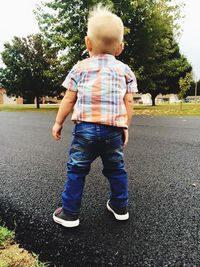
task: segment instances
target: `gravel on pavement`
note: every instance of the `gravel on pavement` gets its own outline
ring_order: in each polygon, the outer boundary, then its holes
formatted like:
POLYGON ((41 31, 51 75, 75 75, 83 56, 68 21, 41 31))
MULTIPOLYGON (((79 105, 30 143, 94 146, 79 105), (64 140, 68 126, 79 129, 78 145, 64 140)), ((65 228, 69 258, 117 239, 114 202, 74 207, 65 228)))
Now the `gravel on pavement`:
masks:
POLYGON ((79 227, 74 229, 66 229, 52 221, 52 213, 61 203, 61 195, 66 177, 65 170, 69 146, 72 139, 71 132, 73 125, 68 118, 65 124, 62 135, 62 141, 55 142, 51 136, 51 130, 56 114, 55 112, 40 113, 26 112, 0 112, 0 216, 7 225, 16 230, 16 236, 21 245, 39 254, 41 260, 50 261, 50 266, 62 267, 79 266, 132 266, 136 267, 157 266, 200 266, 200 123, 200 117, 161 117, 135 116, 130 131, 130 139, 125 152, 126 167, 129 175, 129 205, 130 219, 126 222, 117 222, 106 209, 106 203, 109 192, 108 182, 102 175, 102 164, 98 158, 92 165, 91 172, 87 177, 82 204, 79 227))

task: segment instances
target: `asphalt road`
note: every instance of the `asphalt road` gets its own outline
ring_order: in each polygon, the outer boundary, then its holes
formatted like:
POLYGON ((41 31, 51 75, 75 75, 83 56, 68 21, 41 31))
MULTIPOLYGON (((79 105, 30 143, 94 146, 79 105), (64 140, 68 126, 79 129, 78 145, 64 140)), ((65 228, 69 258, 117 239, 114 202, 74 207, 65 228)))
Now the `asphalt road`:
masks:
POLYGON ((105 207, 108 194, 108 183, 101 173, 102 168, 100 160, 94 162, 90 173, 87 178, 84 194, 80 227, 73 229, 66 229, 52 222, 52 213, 60 204, 60 197, 65 181, 65 163, 67 159, 69 145, 71 141, 71 129, 73 125, 67 119, 63 132, 63 139, 59 142, 54 141, 51 136, 51 129, 55 116, 54 112, 44 113, 22 112, 0 112, 0 217, 6 222, 8 226, 16 229, 17 240, 25 247, 41 255, 41 260, 50 261, 52 266, 60 267, 79 266, 132 266, 136 267, 157 266, 200 266, 200 123, 200 117, 135 117, 130 132, 130 141, 125 153, 126 165, 129 176, 129 188, 130 200, 129 204, 130 218, 127 222, 116 222, 112 216, 107 211, 105 207))

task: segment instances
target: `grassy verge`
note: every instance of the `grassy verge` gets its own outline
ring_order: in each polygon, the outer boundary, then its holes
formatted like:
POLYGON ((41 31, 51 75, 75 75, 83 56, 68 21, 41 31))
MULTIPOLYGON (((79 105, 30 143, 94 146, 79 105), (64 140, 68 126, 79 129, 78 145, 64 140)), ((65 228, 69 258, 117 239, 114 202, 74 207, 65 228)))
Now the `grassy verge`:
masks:
POLYGON ((35 255, 28 252, 22 248, 18 248, 20 247, 14 242, 14 232, 9 230, 5 227, 0 226, 0 266, 3 267, 45 267, 49 266, 45 263, 43 263, 39 262, 38 257, 35 255))
MULTIPOLYGON (((180 103, 176 103, 178 104, 162 104, 152 107, 154 106, 146 105, 134 105, 134 114, 137 115, 141 115, 160 116, 200 116, 200 103, 183 103, 182 106, 182 111, 180 108, 180 103)), ((0 104, 0 111, 21 111, 25 112, 30 111, 40 112, 57 111, 59 106, 60 105, 42 104, 40 105, 40 109, 37 109, 35 105, 31 104, 18 105, 14 104, 0 104)))
POLYGON ((155 106, 135 105, 134 108, 134 114, 137 115, 141 115, 160 116, 200 116, 200 103, 183 103, 182 105, 182 109, 181 111, 180 104, 181 103, 176 103, 178 104, 162 104, 155 106))
POLYGON ((24 111, 31 111, 42 112, 53 111, 57 111, 59 105, 43 104, 41 104, 39 109, 37 109, 35 104, 25 104, 21 105, 15 104, 0 104, 0 111, 24 111))

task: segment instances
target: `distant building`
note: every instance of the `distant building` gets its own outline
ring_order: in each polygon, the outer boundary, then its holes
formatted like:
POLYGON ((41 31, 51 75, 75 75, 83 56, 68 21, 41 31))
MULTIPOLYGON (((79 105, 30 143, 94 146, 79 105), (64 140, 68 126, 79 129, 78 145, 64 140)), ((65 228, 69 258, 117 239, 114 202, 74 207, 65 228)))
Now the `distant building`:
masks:
MULTIPOLYGON (((133 96, 133 100, 135 104, 139 104, 152 105, 152 99, 151 94, 147 93, 148 94, 143 94, 135 93, 133 96)), ((167 103, 176 103, 180 101, 178 97, 178 95, 174 94, 169 94, 165 95, 159 94, 156 98, 156 104, 167 103)))
POLYGON ((196 102, 200 102, 200 96, 188 96, 185 98, 185 102, 189 102, 193 103, 196 102))
POLYGON ((0 88, 0 104, 3 104, 3 99, 4 89, 2 88, 0 88))
POLYGON ((42 97, 42 103, 45 104, 60 104, 61 101, 65 94, 65 92, 62 93, 58 96, 52 97, 54 96, 48 96, 42 97))
POLYGON ((4 88, 0 88, 0 104, 23 104, 23 98, 21 97, 11 96, 7 96, 6 91, 4 88))
POLYGON ((164 95, 160 94, 156 97, 156 102, 157 104, 168 103, 175 103, 179 102, 179 100, 178 95, 174 94, 168 94, 164 95))
POLYGON ((133 95, 133 100, 135 104, 142 104, 151 105, 152 103, 152 99, 150 94, 149 93, 145 94, 141 94, 135 93, 133 95))

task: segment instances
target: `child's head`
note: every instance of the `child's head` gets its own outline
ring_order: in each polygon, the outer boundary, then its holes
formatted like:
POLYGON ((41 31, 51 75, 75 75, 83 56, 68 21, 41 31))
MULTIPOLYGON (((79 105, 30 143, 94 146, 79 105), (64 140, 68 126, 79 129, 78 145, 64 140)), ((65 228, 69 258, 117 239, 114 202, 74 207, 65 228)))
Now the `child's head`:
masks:
POLYGON ((88 27, 87 36, 85 40, 87 48, 91 54, 96 54, 107 53, 112 55, 117 56, 122 52, 123 48, 123 42, 124 28, 122 20, 116 15, 110 12, 109 7, 104 7, 100 4, 90 12, 88 22, 88 27))

